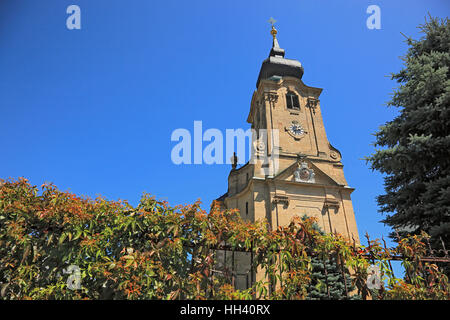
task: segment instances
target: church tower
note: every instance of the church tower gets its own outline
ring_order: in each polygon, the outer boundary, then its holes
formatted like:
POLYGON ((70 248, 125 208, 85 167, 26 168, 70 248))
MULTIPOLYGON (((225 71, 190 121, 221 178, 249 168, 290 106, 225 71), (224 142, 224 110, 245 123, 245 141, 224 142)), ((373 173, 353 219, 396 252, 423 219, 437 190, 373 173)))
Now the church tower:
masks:
MULTIPOLYGON (((253 94, 247 120, 254 130, 253 138, 254 154, 251 161, 239 168, 234 164, 228 178, 228 192, 217 200, 225 209, 237 208, 244 220, 254 221, 267 219, 272 229, 289 224, 294 216, 315 216, 322 230, 326 232, 336 232, 351 240, 359 241, 355 217, 350 194, 355 190, 348 186, 344 176, 340 152, 331 145, 326 135, 321 112, 320 97, 322 89, 305 85, 302 80, 304 69, 299 61, 285 58, 285 50, 280 48, 277 38, 277 31, 272 24, 273 43, 268 58, 263 61, 256 84, 256 90, 253 94), (260 153, 265 154, 265 161, 260 161, 255 158, 260 153)), ((237 280, 237 288, 245 288, 256 279, 243 268, 237 280)), ((242 255, 240 264, 245 265, 246 256, 242 255)))

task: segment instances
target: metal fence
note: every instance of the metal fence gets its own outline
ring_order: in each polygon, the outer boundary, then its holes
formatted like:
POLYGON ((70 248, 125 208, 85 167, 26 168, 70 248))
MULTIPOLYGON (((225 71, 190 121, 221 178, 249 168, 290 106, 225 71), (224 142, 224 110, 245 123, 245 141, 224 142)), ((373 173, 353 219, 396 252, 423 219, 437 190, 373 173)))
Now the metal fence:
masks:
MULTIPOLYGON (((236 278, 245 277, 245 288, 237 288, 242 289, 250 288, 255 282, 255 272, 253 263, 255 252, 252 244, 250 249, 235 247, 221 243, 223 244, 208 248, 217 252, 222 252, 224 263, 217 265, 212 271, 212 277, 215 274, 220 274, 230 279, 231 284, 236 288, 236 282, 236 278), (248 257, 248 270, 243 272, 239 270, 243 267, 236 264, 236 253, 245 253, 248 257)), ((426 254, 419 258, 420 262, 425 262, 439 264, 440 266, 447 265, 450 267, 450 257, 449 252, 446 248, 443 240, 440 238, 441 249, 433 249, 428 239, 426 239, 427 243, 426 254)), ((345 294, 348 298, 352 293, 349 289, 350 285, 347 281, 347 277, 349 273, 338 251, 327 252, 327 256, 334 258, 338 265, 344 284, 345 294)), ((384 254, 382 259, 387 261, 392 275, 395 276, 391 261, 399 261, 410 260, 409 257, 397 254, 384 254)), ((371 250, 371 239, 366 232, 366 237, 368 245, 366 246, 368 253, 364 254, 358 253, 360 256, 368 260, 374 265, 376 262, 381 260, 374 255, 371 250)), ((323 263, 327 294, 330 299, 330 289, 328 281, 328 270, 324 259, 323 263)), ((388 248, 383 236, 382 240, 385 252, 395 252, 394 248, 388 248)), ((355 240, 353 239, 353 249, 355 253, 359 250, 355 240)), ((406 279, 411 278, 406 269, 405 274, 406 279)), ((218 257, 216 253, 216 259, 220 260, 222 257, 218 257)), ((367 294, 363 294, 363 299, 365 299, 367 294)), ((397 232, 398 240, 400 237, 397 232)))

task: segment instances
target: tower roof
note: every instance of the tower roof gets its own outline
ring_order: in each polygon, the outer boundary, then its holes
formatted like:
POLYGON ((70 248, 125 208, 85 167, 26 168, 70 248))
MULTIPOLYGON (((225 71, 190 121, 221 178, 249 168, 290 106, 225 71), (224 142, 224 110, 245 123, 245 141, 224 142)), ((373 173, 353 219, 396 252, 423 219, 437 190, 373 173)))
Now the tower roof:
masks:
POLYGON ((268 58, 263 61, 256 85, 257 89, 261 80, 268 79, 274 76, 281 76, 279 77, 288 76, 295 77, 301 79, 304 71, 302 66, 300 62, 296 60, 288 59, 284 58, 285 54, 285 50, 280 47, 276 36, 278 32, 272 24, 272 28, 271 33, 273 37, 273 43, 268 58))

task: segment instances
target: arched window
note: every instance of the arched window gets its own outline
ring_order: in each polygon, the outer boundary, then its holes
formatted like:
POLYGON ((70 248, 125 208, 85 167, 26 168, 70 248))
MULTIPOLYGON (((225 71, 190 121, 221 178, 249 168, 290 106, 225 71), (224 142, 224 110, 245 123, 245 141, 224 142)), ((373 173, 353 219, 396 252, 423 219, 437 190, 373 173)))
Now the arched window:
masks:
POLYGON ((298 96, 293 92, 292 91, 288 91, 287 95, 286 93, 287 108, 290 109, 295 109, 299 110, 300 109, 299 100, 298 96))
POLYGON ((246 208, 245 212, 246 210, 246 215, 248 215, 249 211, 248 201, 247 203, 246 201, 246 208))

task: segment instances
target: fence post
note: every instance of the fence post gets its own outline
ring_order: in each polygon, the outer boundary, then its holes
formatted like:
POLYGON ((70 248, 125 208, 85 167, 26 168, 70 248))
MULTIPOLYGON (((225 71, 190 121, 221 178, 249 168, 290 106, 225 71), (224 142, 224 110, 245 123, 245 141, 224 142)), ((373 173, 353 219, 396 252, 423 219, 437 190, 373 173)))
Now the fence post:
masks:
POLYGON ((250 262, 250 287, 254 286, 253 285, 253 270, 254 272, 253 267, 253 240, 251 241, 251 245, 250 262))

